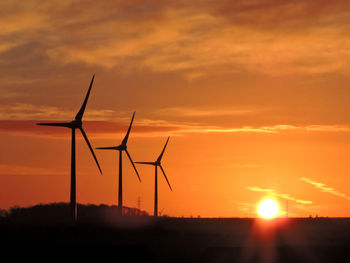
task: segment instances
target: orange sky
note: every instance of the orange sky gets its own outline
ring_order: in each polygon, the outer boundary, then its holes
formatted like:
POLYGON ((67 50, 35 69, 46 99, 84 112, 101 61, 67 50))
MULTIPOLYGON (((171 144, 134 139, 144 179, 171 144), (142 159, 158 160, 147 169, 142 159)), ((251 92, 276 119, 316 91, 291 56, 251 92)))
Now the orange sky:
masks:
MULTIPOLYGON (((0 208, 7 209, 16 205, 23 206, 52 202, 68 202, 70 177, 70 130, 35 126, 36 121, 69 121, 73 119, 82 102, 92 76, 96 72, 96 77, 84 118, 84 126, 93 147, 119 145, 134 110, 136 114, 128 148, 135 161, 154 161, 162 149, 167 136, 171 136, 163 161, 165 170, 173 187, 172 193, 163 178, 159 178, 159 211, 172 216, 256 216, 256 204, 266 196, 275 198, 283 211, 287 200, 290 216, 350 216, 350 103, 350 46, 349 27, 350 3, 344 0, 334 1, 319 0, 313 1, 272 0, 202 1, 109 1, 54 0, 50 1, 28 0, 19 5, 7 0, 0 2, 0 138, 2 149, 0 153, 0 208)), ((96 151, 103 173, 101 177, 87 147, 78 134, 77 147, 77 199, 78 203, 117 204, 117 153, 96 151)), ((143 183, 139 183, 129 163, 124 157, 124 201, 127 206, 137 206, 137 199, 141 197, 141 208, 153 213, 154 169, 147 166, 138 166, 143 183)))

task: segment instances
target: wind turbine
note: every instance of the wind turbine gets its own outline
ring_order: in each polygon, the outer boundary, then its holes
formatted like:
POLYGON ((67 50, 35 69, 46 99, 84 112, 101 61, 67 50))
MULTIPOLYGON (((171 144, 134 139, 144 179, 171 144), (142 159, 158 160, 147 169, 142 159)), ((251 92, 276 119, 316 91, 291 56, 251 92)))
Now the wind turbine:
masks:
POLYGON ((63 127, 70 128, 72 132, 71 143, 71 180, 70 203, 70 207, 71 205, 73 219, 75 220, 77 219, 76 190, 76 161, 75 138, 75 133, 76 129, 79 129, 83 136, 91 152, 101 174, 102 172, 92 147, 82 126, 82 120, 86 106, 95 76, 94 74, 91 81, 89 88, 84 101, 80 109, 76 115, 74 120, 70 122, 50 123, 37 123, 37 125, 63 127))
POLYGON ((140 164, 151 165, 155 166, 155 187, 154 206, 154 216, 157 217, 158 215, 158 182, 157 173, 157 169, 159 166, 166 180, 171 191, 172 191, 172 189, 167 177, 161 164, 161 160, 163 156, 165 149, 168 143, 170 137, 169 136, 164 147, 161 153, 155 162, 136 162, 134 163, 140 164))
POLYGON ((105 147, 99 147, 95 149, 106 150, 115 150, 119 151, 119 174, 118 195, 118 207, 120 215, 122 215, 123 202, 122 185, 122 153, 124 150, 133 167, 140 182, 141 182, 141 180, 137 170, 127 149, 127 143, 128 139, 131 129, 135 114, 135 112, 134 112, 127 132, 122 142, 119 146, 105 147))

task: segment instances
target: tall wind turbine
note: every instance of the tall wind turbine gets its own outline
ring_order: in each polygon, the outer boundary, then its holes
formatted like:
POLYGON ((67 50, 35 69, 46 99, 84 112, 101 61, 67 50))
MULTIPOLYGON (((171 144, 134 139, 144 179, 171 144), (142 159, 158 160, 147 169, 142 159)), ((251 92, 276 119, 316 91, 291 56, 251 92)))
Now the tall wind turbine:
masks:
POLYGON ((157 169, 159 166, 166 180, 171 191, 172 191, 172 188, 165 173, 163 168, 161 164, 161 160, 163 156, 165 149, 168 143, 170 137, 169 136, 164 147, 161 153, 155 162, 136 162, 134 163, 140 164, 151 165, 155 166, 155 186, 154 205, 154 216, 157 217, 158 215, 158 182, 157 173, 157 169))
POLYGON ((135 114, 135 112, 134 112, 127 132, 122 142, 119 146, 105 147, 99 147, 95 149, 106 150, 115 150, 119 151, 119 174, 118 195, 118 207, 120 215, 122 215, 123 202, 122 185, 122 153, 124 150, 133 167, 140 182, 141 182, 141 180, 138 172, 127 149, 127 143, 128 139, 131 129, 135 114))
POLYGON ((71 205, 73 219, 76 220, 77 216, 76 193, 76 162, 75 137, 75 133, 76 129, 79 129, 83 136, 97 165, 100 172, 102 175, 102 172, 99 164, 92 147, 84 130, 82 126, 82 120, 88 100, 89 96, 95 76, 94 74, 91 81, 89 88, 84 101, 80 109, 76 115, 74 120, 70 122, 50 123, 37 123, 37 125, 63 127, 70 128, 72 132, 71 145, 71 180, 70 203, 70 207, 71 205))

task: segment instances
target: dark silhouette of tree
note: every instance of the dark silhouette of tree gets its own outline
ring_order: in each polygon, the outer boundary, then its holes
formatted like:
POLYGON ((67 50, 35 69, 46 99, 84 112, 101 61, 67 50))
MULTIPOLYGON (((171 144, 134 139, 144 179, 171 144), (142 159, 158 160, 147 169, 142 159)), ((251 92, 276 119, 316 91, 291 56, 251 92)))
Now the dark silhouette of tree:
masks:
MULTIPOLYGON (((19 206, 12 207, 9 211, 1 210, 0 214, 0 218, 2 221, 28 223, 67 223, 72 221, 71 216, 71 208, 69 203, 53 203, 51 204, 40 204, 29 207, 17 207, 19 206)), ((108 222, 113 222, 113 220, 118 220, 120 214, 117 206, 97 205, 90 204, 86 205, 78 204, 79 215, 77 220, 80 222, 99 223, 108 222)), ((135 208, 123 207, 123 215, 131 217, 148 217, 148 213, 135 208)))

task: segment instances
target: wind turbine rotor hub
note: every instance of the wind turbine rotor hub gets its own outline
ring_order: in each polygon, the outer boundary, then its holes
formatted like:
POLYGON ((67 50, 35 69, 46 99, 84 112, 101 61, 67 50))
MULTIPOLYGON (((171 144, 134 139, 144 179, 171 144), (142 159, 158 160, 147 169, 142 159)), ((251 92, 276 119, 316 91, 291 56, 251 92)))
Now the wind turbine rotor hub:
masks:
POLYGON ((82 121, 80 120, 74 120, 69 124, 71 124, 71 128, 81 128, 82 126, 82 121))

